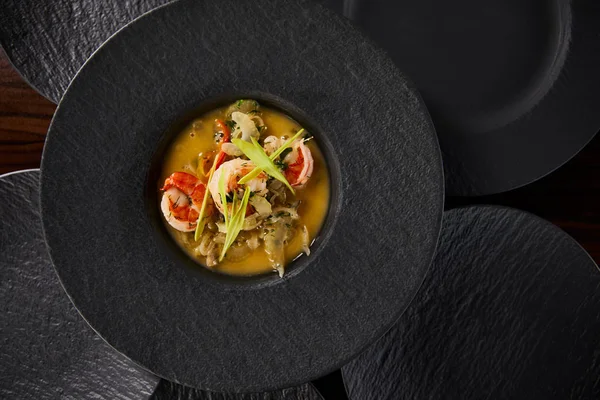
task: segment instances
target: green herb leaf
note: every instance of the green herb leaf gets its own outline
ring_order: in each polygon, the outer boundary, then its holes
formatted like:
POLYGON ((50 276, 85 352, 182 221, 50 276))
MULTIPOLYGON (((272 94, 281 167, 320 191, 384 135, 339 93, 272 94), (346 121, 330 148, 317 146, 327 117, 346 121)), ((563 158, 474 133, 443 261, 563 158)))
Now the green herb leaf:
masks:
POLYGON ((271 155, 271 159, 275 159, 277 157, 295 141, 304 131, 303 127, 290 139, 287 141, 278 149, 271 155))
POLYGON ((258 142, 253 138, 251 138, 252 144, 240 139, 233 139, 232 142, 251 160, 255 163, 257 167, 247 175, 242 178, 238 183, 242 184, 254 178, 249 178, 256 170, 258 168, 258 173, 256 173, 254 177, 258 176, 262 170, 266 172, 269 175, 285 184, 293 194, 295 192, 285 177, 265 152, 258 142))
MULTIPOLYGON (((205 215, 209 197, 210 193, 207 185, 205 188, 205 192, 200 212, 197 222, 197 224, 194 235, 194 240, 197 241, 199 240, 203 232, 205 225, 205 219, 204 215, 205 215)), ((209 183, 213 176, 214 168, 211 168, 211 169, 207 183, 208 181, 209 183)))
MULTIPOLYGON (((282 154, 284 150, 288 148, 304 131, 303 127, 290 139, 284 143, 281 147, 272 154, 269 158, 271 161, 275 160, 278 156, 282 154)), ((263 168, 260 167, 258 163, 254 163, 258 165, 253 170, 242 178, 238 183, 242 184, 246 183, 255 178, 262 172, 263 168)), ((294 194, 294 191, 286 180, 282 181, 294 194)), ((250 157, 246 154, 248 158, 253 159, 250 157)), ((240 148, 244 153, 244 150, 240 148)), ((274 177, 274 175, 268 174, 274 177)), ((277 179, 281 181, 278 177, 277 179)))
MULTIPOLYGON (((250 188, 246 187, 243 198, 237 208, 237 196, 234 196, 234 199, 232 207, 232 215, 227 219, 226 226, 227 231, 224 245, 219 260, 222 261, 227 251, 234 242, 243 226, 247 207, 250 195, 250 188)), ((227 209, 224 215, 228 214, 227 209)))
POLYGON ((275 160, 274 162, 275 164, 280 170, 285 171, 287 169, 288 165, 288 164, 280 160, 275 160))
POLYGON ((227 227, 228 223, 228 213, 227 200, 225 186, 225 174, 221 172, 220 178, 218 184, 219 189, 219 193, 224 210, 223 215, 224 213, 225 224, 227 227))

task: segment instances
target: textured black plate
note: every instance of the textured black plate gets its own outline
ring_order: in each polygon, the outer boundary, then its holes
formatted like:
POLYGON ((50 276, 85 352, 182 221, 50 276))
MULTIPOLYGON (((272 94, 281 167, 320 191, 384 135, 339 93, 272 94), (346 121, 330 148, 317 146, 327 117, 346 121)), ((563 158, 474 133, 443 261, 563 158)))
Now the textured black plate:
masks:
POLYGON ((230 394, 204 391, 183 386, 165 380, 161 380, 150 400, 323 400, 323 398, 312 384, 306 384, 296 387, 272 392, 268 392, 249 394, 230 394))
POLYGON ((67 292, 86 319, 112 345, 152 371, 179 384, 229 392, 269 390, 301 384, 336 369, 381 335, 407 306, 422 281, 434 253, 442 213, 443 185, 441 161, 433 127, 420 99, 389 59, 354 30, 350 23, 309 1, 189 1, 185 0, 155 10, 125 28, 96 52, 75 78, 60 104, 48 135, 42 162, 42 214, 51 256, 67 292), (270 275, 267 282, 227 280, 200 267, 190 274, 189 260, 173 245, 157 215, 157 203, 146 195, 155 193, 151 161, 169 127, 183 114, 225 93, 269 98, 304 119, 327 154, 333 182, 333 199, 327 224, 315 253, 296 262, 284 281, 270 275))
POLYGON ((39 211, 39 169, 0 176, 0 302, 2 309, 0 316, 0 399, 147 399, 158 383, 158 378, 147 372, 113 349, 97 336, 77 312, 62 289, 49 258, 43 238, 41 217, 39 211))
POLYGON ((169 2, 169 0, 24 0, 0 0, 0 43, 16 68, 27 81, 44 96, 56 103, 60 100, 69 83, 88 57, 106 40, 116 31, 130 21, 155 7, 169 2))
POLYGON ((456 1, 434 0, 325 0, 350 18, 387 50, 400 69, 413 79, 423 96, 436 126, 444 158, 447 195, 481 195, 502 192, 527 184, 551 172, 575 155, 596 133, 600 127, 600 38, 597 30, 600 19, 600 3, 596 0, 497 0, 491 1, 469 0, 456 1))
POLYGON ((417 296, 394 328, 358 358, 342 369, 350 398, 363 400, 378 399, 600 399, 600 270, 585 251, 568 235, 550 223, 532 215, 514 209, 479 206, 453 210, 445 213, 440 246, 433 266, 417 296))

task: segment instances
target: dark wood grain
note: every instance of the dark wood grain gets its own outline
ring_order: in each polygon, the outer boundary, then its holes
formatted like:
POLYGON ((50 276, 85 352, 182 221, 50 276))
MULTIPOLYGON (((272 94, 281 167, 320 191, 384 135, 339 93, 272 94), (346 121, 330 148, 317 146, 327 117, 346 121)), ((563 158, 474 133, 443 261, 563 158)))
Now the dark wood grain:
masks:
POLYGON ((20 76, 11 65, 3 50, 0 49, 0 174, 18 170, 39 167, 45 136, 53 114, 56 108, 54 104, 33 90, 20 76))
MULTIPOLYGON (((528 186, 501 194, 476 198, 447 198, 446 209, 469 204, 501 204, 529 211, 551 221, 561 227, 581 243, 597 262, 600 262, 600 178, 600 136, 597 136, 584 150, 564 166, 546 177, 528 186)), ((56 106, 32 89, 18 74, 11 65, 3 51, 0 50, 0 173, 39 167, 44 138, 56 106)))

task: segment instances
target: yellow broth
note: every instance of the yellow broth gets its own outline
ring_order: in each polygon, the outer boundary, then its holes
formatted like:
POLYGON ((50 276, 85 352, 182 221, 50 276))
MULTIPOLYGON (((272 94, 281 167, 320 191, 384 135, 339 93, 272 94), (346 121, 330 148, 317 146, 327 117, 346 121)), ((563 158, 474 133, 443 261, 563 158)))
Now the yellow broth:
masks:
MULTIPOLYGON (((181 132, 175 138, 166 151, 161 178, 158 184, 160 188, 166 178, 176 171, 187 172, 198 176, 197 170, 201 156, 218 151, 214 136, 214 119, 225 120, 227 105, 196 118, 181 132)), ((300 201, 298 212, 300 218, 298 225, 307 227, 311 244, 317 236, 326 216, 329 204, 330 188, 329 176, 323 155, 314 139, 307 142, 314 160, 314 169, 311 177, 303 188, 296 189, 295 199, 300 201)), ((273 271, 262 244, 241 261, 231 261, 226 257, 215 266, 209 269, 232 275, 248 276, 273 271)), ((261 106, 261 116, 267 129, 261 132, 261 138, 271 135, 279 137, 286 135, 290 137, 302 127, 295 121, 279 111, 261 106)), ((200 244, 194 240, 194 232, 180 232, 171 227, 163 217, 165 224, 172 237, 187 254, 202 265, 206 265, 205 258, 195 254, 194 249, 200 244)), ((286 267, 303 252, 301 229, 298 229, 291 240, 285 246, 286 267)), ((206 183, 206 177, 200 177, 206 183)))

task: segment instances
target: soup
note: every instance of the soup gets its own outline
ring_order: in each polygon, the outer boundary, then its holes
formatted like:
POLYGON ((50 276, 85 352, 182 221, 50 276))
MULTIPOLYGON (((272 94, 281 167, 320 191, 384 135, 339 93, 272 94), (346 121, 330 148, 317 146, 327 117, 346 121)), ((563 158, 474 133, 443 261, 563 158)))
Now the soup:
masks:
POLYGON ((195 260, 210 269, 232 275, 253 275, 276 270, 283 277, 286 265, 303 254, 310 255, 310 246, 318 234, 327 214, 330 192, 329 175, 323 155, 313 137, 295 121, 279 111, 262 106, 256 100, 242 99, 233 104, 209 112, 194 120, 177 136, 166 151, 160 183, 160 205, 166 226, 174 240, 195 260))

